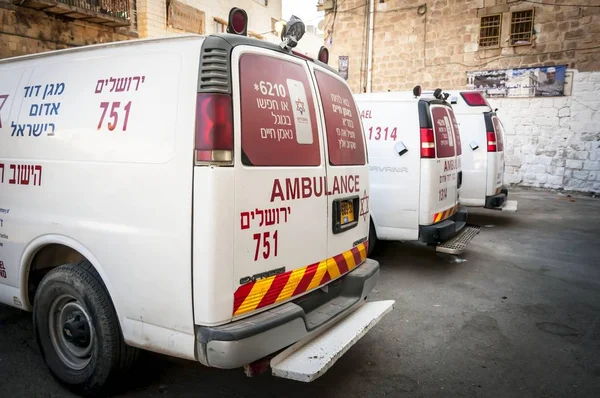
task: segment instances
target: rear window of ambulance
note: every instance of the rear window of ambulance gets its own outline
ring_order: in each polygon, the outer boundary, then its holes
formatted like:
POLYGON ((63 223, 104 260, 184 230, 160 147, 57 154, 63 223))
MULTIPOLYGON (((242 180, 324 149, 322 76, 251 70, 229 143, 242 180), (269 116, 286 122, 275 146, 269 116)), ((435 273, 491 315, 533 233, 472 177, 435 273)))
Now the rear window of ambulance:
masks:
POLYGON ((315 75, 324 111, 324 116, 327 134, 327 139, 330 164, 334 166, 353 165, 365 165, 365 157, 364 139, 361 126, 353 96, 347 86, 340 80, 322 71, 315 70, 315 75))
POLYGON ((455 156, 455 140, 453 136, 450 116, 446 106, 440 105, 431 105, 430 110, 431 108, 432 122, 435 136, 436 146, 436 153, 438 158, 446 158, 455 156))
POLYGON ((454 113, 453 110, 448 110, 451 120, 455 136, 456 148, 456 155, 461 155, 462 153, 461 137, 460 132, 459 126, 458 124, 454 113))
POLYGON ((503 151, 503 140, 504 132, 502 123, 501 123, 499 118, 493 115, 492 120, 496 134, 497 151, 499 152, 503 151))
POLYGON ((269 56, 256 54, 243 54, 240 58, 241 129, 241 140, 244 164, 255 166, 320 166, 320 150, 314 103, 306 70, 302 65, 269 56))

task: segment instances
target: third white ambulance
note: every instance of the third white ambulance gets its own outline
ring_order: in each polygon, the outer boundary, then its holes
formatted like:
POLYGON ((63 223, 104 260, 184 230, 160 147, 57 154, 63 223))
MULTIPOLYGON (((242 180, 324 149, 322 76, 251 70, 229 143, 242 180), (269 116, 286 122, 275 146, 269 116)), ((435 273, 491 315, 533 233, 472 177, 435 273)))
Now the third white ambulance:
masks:
POLYGON ((463 153, 462 157, 463 183, 460 200, 465 206, 481 207, 506 211, 517 211, 517 201, 508 200, 508 189, 504 184, 504 173, 505 165, 504 150, 505 130, 498 114, 490 105, 481 92, 473 90, 460 91, 449 91, 449 99, 457 119, 462 137, 462 145, 463 153))
POLYGON ((478 229, 466 226, 467 210, 459 204, 459 190, 462 182, 460 133, 451 107, 439 89, 435 96, 420 97, 420 89, 417 85, 414 93, 388 92, 355 95, 368 144, 370 172, 370 212, 372 224, 370 234, 370 251, 374 248, 377 240, 413 240, 436 245, 438 250, 453 253, 460 253, 478 229))

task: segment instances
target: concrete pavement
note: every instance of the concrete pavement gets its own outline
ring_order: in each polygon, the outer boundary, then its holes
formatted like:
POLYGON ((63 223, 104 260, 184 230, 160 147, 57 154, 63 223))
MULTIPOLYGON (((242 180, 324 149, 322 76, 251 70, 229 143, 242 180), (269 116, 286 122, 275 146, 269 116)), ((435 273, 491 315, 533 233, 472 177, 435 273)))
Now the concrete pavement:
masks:
MULTIPOLYGON (((570 396, 593 397, 600 389, 600 199, 533 190, 519 190, 511 193, 511 198, 519 201, 518 213, 504 213, 471 208, 469 221, 482 226, 480 234, 471 242, 466 253, 458 257, 436 254, 431 248, 398 242, 382 244, 374 258, 380 261, 382 278, 371 299, 396 299, 396 308, 336 363, 328 373, 310 385, 270 377, 246 378, 241 370, 225 371, 205 368, 195 363, 147 353, 121 394, 133 397, 171 396, 240 397, 290 397, 475 396, 495 397, 508 396, 546 397, 570 396)), ((0 306, 0 397, 53 397, 72 396, 52 379, 42 361, 33 337, 30 314, 0 306)))

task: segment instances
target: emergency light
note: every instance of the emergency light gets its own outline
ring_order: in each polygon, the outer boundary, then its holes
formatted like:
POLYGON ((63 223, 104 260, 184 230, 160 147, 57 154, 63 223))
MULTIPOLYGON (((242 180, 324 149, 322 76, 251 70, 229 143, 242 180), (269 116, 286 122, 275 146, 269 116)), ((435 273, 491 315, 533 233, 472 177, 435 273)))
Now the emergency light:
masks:
POLYGON ((413 95, 416 97, 422 96, 421 95, 422 90, 420 85, 416 85, 413 89, 413 95))
POLYGON ((246 11, 240 8, 234 7, 230 9, 227 28, 227 33, 247 36, 247 25, 248 17, 246 11))
POLYGON ((329 51, 328 50, 325 46, 321 46, 321 47, 318 53, 318 60, 323 63, 328 64, 329 55, 329 51))
POLYGON ((284 50, 289 51, 293 48, 296 47, 299 41, 303 36, 305 32, 305 26, 301 19, 300 19, 293 14, 290 19, 284 26, 281 32, 281 40, 280 47, 284 50))

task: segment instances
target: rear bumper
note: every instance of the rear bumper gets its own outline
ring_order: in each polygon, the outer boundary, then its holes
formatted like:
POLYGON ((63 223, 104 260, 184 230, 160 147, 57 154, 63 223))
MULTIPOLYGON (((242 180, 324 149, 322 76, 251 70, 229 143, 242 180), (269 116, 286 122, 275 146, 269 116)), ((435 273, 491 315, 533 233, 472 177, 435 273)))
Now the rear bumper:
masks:
POLYGON ((368 258, 363 264, 337 280, 328 284, 326 289, 318 289, 304 296, 253 316, 218 327, 196 326, 197 353, 198 361, 207 366, 228 369, 237 368, 261 359, 314 334, 345 316, 364 301, 379 279, 379 263, 368 258))
POLYGON ((429 244, 437 244, 445 241, 451 238, 463 229, 466 224, 468 213, 466 206, 460 206, 457 212, 452 216, 438 223, 426 226, 422 225, 419 226, 419 241, 429 244))
POLYGON ((508 196, 508 189, 504 186, 503 185, 500 189, 500 193, 490 196, 486 196, 485 204, 484 208, 490 208, 490 209, 502 207, 507 200, 508 196))

